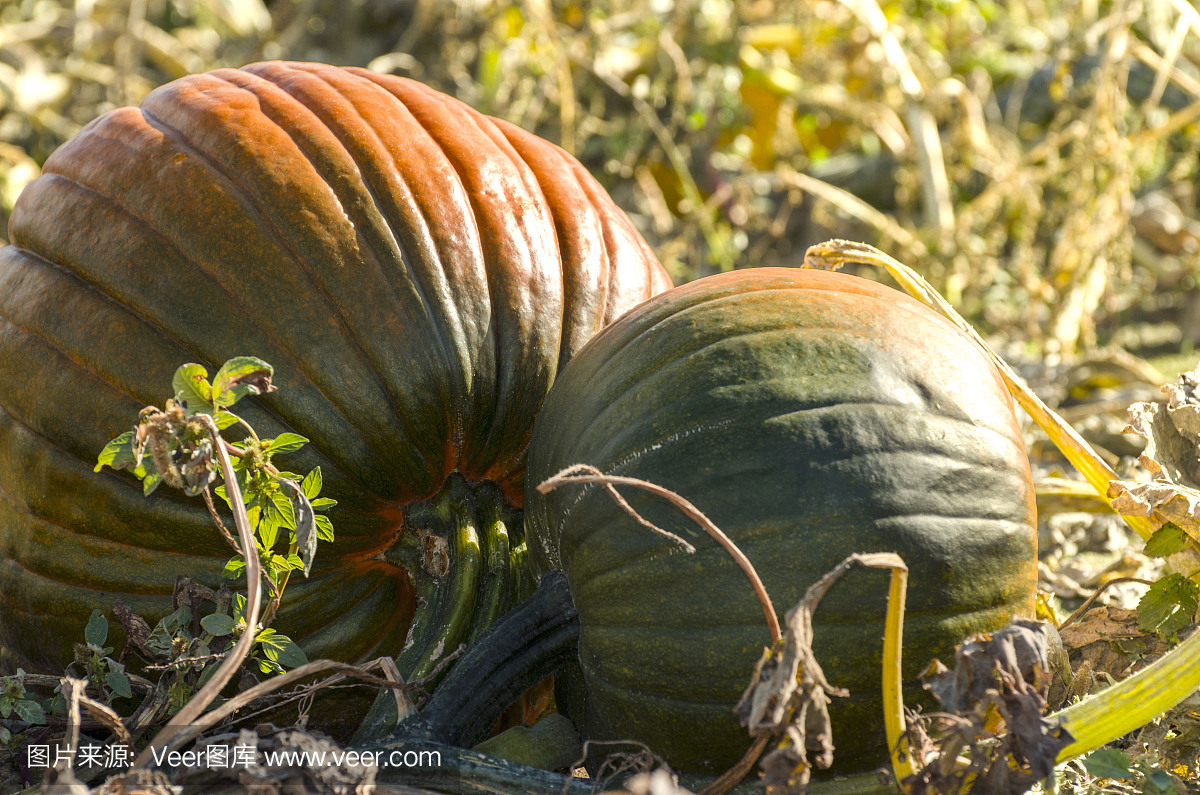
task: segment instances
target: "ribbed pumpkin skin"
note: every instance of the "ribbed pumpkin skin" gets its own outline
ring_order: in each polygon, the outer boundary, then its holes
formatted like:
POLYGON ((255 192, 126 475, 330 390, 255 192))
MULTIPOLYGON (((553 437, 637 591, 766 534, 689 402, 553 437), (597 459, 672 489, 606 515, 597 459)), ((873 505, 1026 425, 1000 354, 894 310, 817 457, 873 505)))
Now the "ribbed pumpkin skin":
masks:
POLYGON ((593 333, 630 307, 671 284, 632 225, 579 164, 555 146, 410 80, 314 64, 264 63, 183 78, 149 94, 140 106, 102 115, 56 152, 16 205, 0 260, 0 642, 7 666, 61 670, 91 611, 121 599, 150 615, 164 613, 177 574, 215 582, 229 553, 200 502, 162 488, 149 500, 129 473, 91 472, 105 441, 133 426, 139 408, 168 398, 174 368, 191 360, 214 369, 232 355, 255 354, 276 366, 277 394, 247 401, 244 414, 263 436, 291 429, 314 442, 279 464, 298 472, 321 465, 339 540, 319 551, 313 578, 292 578, 278 626, 305 644, 310 655, 355 659, 397 651, 412 612, 412 592, 403 573, 379 556, 400 533, 404 504, 431 496, 451 472, 498 482, 514 506, 522 503, 525 453, 533 420, 558 370, 593 333))
MULTIPOLYGON (((692 282, 646 303, 595 337, 556 381, 536 425, 529 458, 526 521, 531 554, 542 571, 560 567, 567 575, 582 625, 579 655, 582 673, 569 684, 562 705, 582 724, 585 738, 637 738, 683 770, 722 771, 735 762, 750 742, 731 713, 769 636, 749 583, 728 555, 674 510, 630 488, 621 491, 648 519, 695 542, 693 557, 632 521, 599 487, 567 486, 541 496, 532 487, 570 464, 589 463, 609 473, 643 478, 677 491, 703 510, 754 562, 781 618, 819 577, 852 552, 897 551, 911 567, 903 643, 908 700, 918 696, 915 677, 935 654, 946 660, 963 636, 1003 626, 1013 614, 1031 614, 1036 584, 1035 507, 1028 461, 1006 391, 989 362, 946 321, 895 290, 856 277, 808 270, 750 269, 692 282)), ((879 668, 888 573, 855 568, 833 587, 816 612, 815 652, 830 682, 852 692, 832 706, 837 770, 873 764, 884 757, 879 668)))

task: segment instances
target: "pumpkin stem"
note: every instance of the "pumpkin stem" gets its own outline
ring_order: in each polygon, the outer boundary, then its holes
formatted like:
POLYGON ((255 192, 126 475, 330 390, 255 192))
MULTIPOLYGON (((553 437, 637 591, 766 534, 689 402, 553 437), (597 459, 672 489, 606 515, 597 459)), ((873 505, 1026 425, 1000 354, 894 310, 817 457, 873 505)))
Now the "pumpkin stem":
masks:
MULTIPOLYGON (((432 498, 406 506, 402 538, 384 554, 388 561, 405 569, 417 592, 418 608, 411 622, 405 645, 394 661, 404 682, 437 681, 460 645, 474 642, 499 616, 533 590, 521 574, 525 551, 520 514, 508 505, 500 488, 490 481, 472 485, 455 472, 432 498)), ((353 739, 362 743, 392 730, 398 721, 394 701, 388 692, 381 693, 353 739)))
POLYGON ((506 708, 524 692, 576 656, 580 625, 565 575, 558 571, 548 572, 531 598, 504 615, 479 635, 453 667, 423 709, 407 718, 398 729, 398 734, 468 748, 483 740, 506 708))

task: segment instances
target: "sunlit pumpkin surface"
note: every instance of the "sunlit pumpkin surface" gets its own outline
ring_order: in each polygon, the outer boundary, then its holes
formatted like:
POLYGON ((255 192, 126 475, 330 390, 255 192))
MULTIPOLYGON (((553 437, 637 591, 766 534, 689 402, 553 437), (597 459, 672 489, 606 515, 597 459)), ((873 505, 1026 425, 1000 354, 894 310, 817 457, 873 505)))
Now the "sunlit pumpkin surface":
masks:
POLYGON ((384 554, 402 530, 404 505, 433 495, 451 473, 498 483, 512 506, 521 506, 526 450, 534 418, 560 367, 601 327, 670 282, 632 225, 577 162, 544 141, 409 80, 312 64, 264 63, 180 79, 149 94, 138 108, 120 108, 97 119, 51 157, 11 214, 10 246, 0 249, 0 640, 4 668, 63 670, 91 612, 122 600, 151 619, 168 612, 174 579, 184 574, 216 586, 230 553, 200 501, 163 488, 147 500, 130 474, 91 470, 106 441, 133 426, 140 408, 169 398, 172 372, 187 361, 214 369, 233 355, 255 355, 273 364, 278 393, 237 406, 262 437, 293 430, 313 443, 278 464, 299 473, 320 465, 338 539, 318 551, 313 577, 291 579, 277 626, 317 657, 356 659, 399 651, 413 608, 412 588, 384 554))
MULTIPOLYGON (((762 611, 744 574, 718 545, 661 500, 624 488, 623 493, 646 518, 696 544, 694 556, 636 523, 598 486, 566 486, 541 496, 531 486, 573 464, 587 463, 611 474, 642 478, 672 489, 696 505, 741 547, 759 572, 781 618, 816 580, 853 552, 896 551, 910 567, 903 649, 908 703, 921 692, 915 678, 935 655, 951 662, 954 645, 973 632, 1000 628, 1015 614, 1032 614, 1036 584, 1036 522, 1029 465, 1007 392, 988 360, 947 321, 895 290, 856 277, 808 270, 750 269, 692 282, 644 304, 595 337, 555 384, 535 428, 529 463, 526 522, 531 554, 540 568, 565 571, 582 624, 578 671, 560 684, 560 705, 592 739, 639 739, 681 769, 720 773, 733 764, 751 742, 732 712, 769 637, 762 611)), ((815 613, 815 653, 830 683, 852 693, 832 704, 836 763, 844 771, 884 760, 880 665, 888 573, 855 568, 832 588, 815 613)))

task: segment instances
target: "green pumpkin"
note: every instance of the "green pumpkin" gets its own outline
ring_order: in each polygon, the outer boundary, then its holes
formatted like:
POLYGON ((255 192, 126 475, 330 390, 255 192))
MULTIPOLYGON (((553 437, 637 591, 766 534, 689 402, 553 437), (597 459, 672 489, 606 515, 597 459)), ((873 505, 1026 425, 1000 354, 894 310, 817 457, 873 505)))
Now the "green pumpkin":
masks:
POLYGON ((522 506, 526 450, 533 421, 559 369, 601 326, 671 283, 641 237, 581 165, 557 147, 410 80, 315 64, 265 63, 183 78, 151 92, 139 106, 107 112, 56 152, 13 209, 9 246, 0 250, 0 656, 4 668, 62 671, 91 611, 122 600, 149 617, 168 613, 174 580, 184 574, 216 586, 229 552, 200 501, 163 488, 147 500, 130 474, 92 470, 106 441, 133 426, 140 408, 169 398, 172 372, 187 361, 215 368, 233 355, 256 355, 274 364, 278 393, 237 406, 263 437, 296 431, 313 443, 280 463, 299 473, 320 465, 338 539, 319 550, 312 578, 292 577, 277 624, 315 656, 353 660, 399 652, 415 607, 414 589, 392 550, 404 534, 407 506, 468 486, 510 512, 522 506))
MULTIPOLYGON (((904 635, 906 699, 919 698, 916 677, 935 655, 948 660, 957 641, 1033 612, 1036 581, 1035 507, 1027 457, 1006 389, 982 352, 943 318, 895 290, 856 277, 808 270, 750 269, 699 280, 650 300, 592 339, 555 383, 535 427, 528 467, 526 530, 532 558, 541 571, 565 571, 581 624, 577 671, 560 685, 560 706, 577 721, 585 738, 640 740, 681 770, 721 773, 750 745, 732 712, 769 637, 762 611, 744 574, 720 547, 662 501, 630 489, 621 490, 643 517, 694 542, 694 556, 636 523, 598 486, 565 486, 542 496, 532 486, 577 462, 662 485, 689 499, 738 544, 758 570, 781 618, 816 580, 852 552, 898 552, 910 568, 904 635)), ((851 692, 831 705, 837 770, 873 765, 885 758, 880 665, 888 573, 855 568, 833 587, 815 613, 815 653, 830 682, 851 692)))

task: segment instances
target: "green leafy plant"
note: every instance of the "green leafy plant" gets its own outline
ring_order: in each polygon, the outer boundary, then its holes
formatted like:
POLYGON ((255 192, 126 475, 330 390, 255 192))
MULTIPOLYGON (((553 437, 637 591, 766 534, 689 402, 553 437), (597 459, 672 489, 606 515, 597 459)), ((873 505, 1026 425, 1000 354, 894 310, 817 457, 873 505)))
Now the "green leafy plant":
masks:
POLYGON ((1123 751, 1111 748, 1101 748, 1089 755, 1082 763, 1089 774, 1098 778, 1116 780, 1140 785, 1139 790, 1144 795, 1177 795, 1178 791, 1168 773, 1146 760, 1131 761, 1130 757, 1123 751))
POLYGON ((104 700, 111 703, 112 697, 131 698, 133 694, 130 681, 125 671, 125 665, 112 657, 114 648, 106 645, 108 637, 109 626, 107 618, 98 609, 93 612, 84 630, 85 644, 76 644, 74 664, 83 670, 86 679, 101 693, 104 700))
MULTIPOLYGON (((337 501, 319 496, 324 481, 318 466, 303 476, 279 469, 273 462, 275 455, 299 451, 309 440, 296 433, 283 433, 273 438, 261 438, 247 422, 229 409, 243 397, 273 392, 271 365, 253 356, 238 356, 223 364, 210 381, 205 367, 190 362, 179 367, 173 377, 174 397, 167 400, 164 408, 148 407, 140 411, 137 427, 111 440, 99 454, 95 470, 105 467, 130 471, 142 481, 144 494, 148 496, 164 483, 193 496, 203 495, 216 526, 236 552, 223 571, 228 579, 241 577, 247 562, 216 510, 211 494, 215 492, 231 509, 235 498, 243 501, 271 600, 256 631, 254 657, 261 673, 275 673, 307 663, 305 655, 291 639, 270 628, 292 570, 310 573, 319 540, 333 541, 334 531, 329 517, 317 514, 334 506, 337 501), (237 488, 232 496, 227 484, 213 485, 219 475, 213 444, 220 443, 232 458, 237 488), (208 415, 220 431, 239 426, 246 434, 245 438, 232 442, 211 433, 201 416, 208 415)), ((190 661, 210 658, 213 639, 238 636, 246 630, 245 598, 237 594, 200 621, 204 636, 194 638, 186 628, 193 614, 184 606, 160 622, 143 645, 146 652, 172 660, 167 666, 180 675, 193 667, 190 661)), ((108 623, 97 610, 87 628, 88 649, 98 658, 97 674, 111 675, 113 663, 102 646, 108 623)), ((181 678, 173 685, 172 702, 176 705, 188 695, 181 678)))
MULTIPOLYGON (((1194 620, 1200 604, 1200 588, 1195 581, 1178 573, 1168 573, 1154 582, 1143 595, 1138 604, 1138 627, 1144 632, 1154 632, 1166 640, 1174 640, 1178 631, 1190 625, 1194 620)), ((1166 558, 1184 551, 1189 545, 1188 535, 1180 526, 1172 522, 1166 522, 1147 539, 1143 554, 1153 558, 1166 558)))
MULTIPOLYGON (((26 691, 24 684, 25 672, 18 668, 16 674, 11 676, 0 677, 0 718, 7 719, 13 716, 28 723, 41 725, 46 723, 45 712, 41 703, 26 691)), ((5 738, 0 737, 0 742, 7 742, 5 738)))

